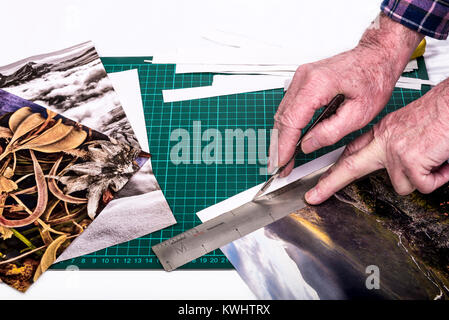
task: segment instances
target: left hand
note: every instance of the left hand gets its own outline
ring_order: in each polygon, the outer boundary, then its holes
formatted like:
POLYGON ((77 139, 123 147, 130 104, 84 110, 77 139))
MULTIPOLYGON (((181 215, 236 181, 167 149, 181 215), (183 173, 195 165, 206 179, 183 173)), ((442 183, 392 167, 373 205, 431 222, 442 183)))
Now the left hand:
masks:
POLYGON ((401 195, 407 195, 416 189, 422 193, 429 193, 449 181, 449 164, 445 161, 449 160, 449 78, 429 91, 426 95, 406 106, 386 116, 368 132, 359 137, 349 144, 340 158, 321 178, 317 185, 306 193, 306 201, 311 204, 319 204, 350 183, 374 171, 384 168, 388 171, 392 184, 397 193, 401 195))

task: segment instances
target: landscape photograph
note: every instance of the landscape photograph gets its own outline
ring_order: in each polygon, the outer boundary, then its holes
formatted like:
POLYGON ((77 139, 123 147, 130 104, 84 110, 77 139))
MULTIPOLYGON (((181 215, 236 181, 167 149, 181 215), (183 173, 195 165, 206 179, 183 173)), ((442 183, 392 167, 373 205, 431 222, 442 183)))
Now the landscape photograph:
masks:
MULTIPOLYGON (((399 196, 394 190, 385 171, 379 171, 349 185, 323 204, 316 206, 307 206, 293 210, 285 217, 221 248, 258 299, 449 299, 449 185, 445 185, 430 194, 413 193, 406 196, 399 196), (373 288, 369 285, 373 268, 378 270, 378 288, 373 288)), ((276 192, 280 195, 295 191, 292 195, 299 194, 300 180, 276 192)), ((275 201, 276 195, 269 201, 275 201)))

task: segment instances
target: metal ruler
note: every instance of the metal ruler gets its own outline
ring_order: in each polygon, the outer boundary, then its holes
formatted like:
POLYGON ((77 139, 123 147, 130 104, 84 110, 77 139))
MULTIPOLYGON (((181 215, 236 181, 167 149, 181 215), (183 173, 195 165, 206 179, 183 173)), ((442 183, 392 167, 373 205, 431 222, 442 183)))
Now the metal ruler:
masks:
POLYGON ((306 206, 304 198, 304 194, 317 183, 320 176, 326 171, 329 166, 316 171, 292 183, 277 190, 260 197, 233 210, 227 212, 176 236, 152 247, 153 250, 166 271, 171 271, 191 261, 242 237, 256 230, 264 227, 306 206))

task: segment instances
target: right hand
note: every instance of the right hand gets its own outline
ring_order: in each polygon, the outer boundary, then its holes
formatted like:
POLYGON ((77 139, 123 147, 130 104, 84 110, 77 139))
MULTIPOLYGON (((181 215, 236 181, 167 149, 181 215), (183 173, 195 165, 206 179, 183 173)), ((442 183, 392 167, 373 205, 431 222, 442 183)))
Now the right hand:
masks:
MULTIPOLYGON (((319 124, 304 137, 301 147, 304 153, 309 153, 326 146, 332 145, 348 134, 365 126, 380 112, 387 103, 391 95, 397 80, 401 74, 411 54, 423 37, 382 15, 379 30, 368 30, 357 47, 351 50, 324 60, 300 66, 297 70, 284 98, 281 103, 275 116, 274 134, 278 134, 278 139, 271 138, 268 171, 272 172, 275 168, 285 165, 293 155, 302 130, 310 121, 316 110, 329 103, 334 96, 340 93, 344 94, 346 98, 344 102, 333 116, 323 121, 319 124), (403 31, 410 39, 401 40, 391 47, 378 42, 380 38, 388 44, 401 33, 397 29, 403 31), (389 38, 385 38, 385 31, 389 38)), ((294 160, 283 171, 281 176, 288 176, 294 165, 294 160)))

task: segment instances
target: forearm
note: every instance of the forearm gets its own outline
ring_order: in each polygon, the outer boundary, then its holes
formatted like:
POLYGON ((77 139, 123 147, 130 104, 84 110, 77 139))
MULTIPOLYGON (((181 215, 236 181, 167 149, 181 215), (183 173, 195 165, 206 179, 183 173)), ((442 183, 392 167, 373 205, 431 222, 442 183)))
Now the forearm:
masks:
POLYGON ((359 43, 358 47, 360 48, 373 50, 375 55, 378 55, 380 61, 388 63, 391 74, 395 79, 400 76, 414 51, 424 36, 417 32, 406 27, 399 23, 392 20, 382 13, 379 16, 373 23, 364 33, 359 43))
MULTIPOLYGON (((446 131, 444 132, 449 132, 449 77, 447 79, 441 82, 436 86, 426 93, 425 96, 431 96, 435 104, 434 115, 435 126, 439 126, 441 130, 446 131)), ((424 109, 428 106, 423 106, 424 109)))

